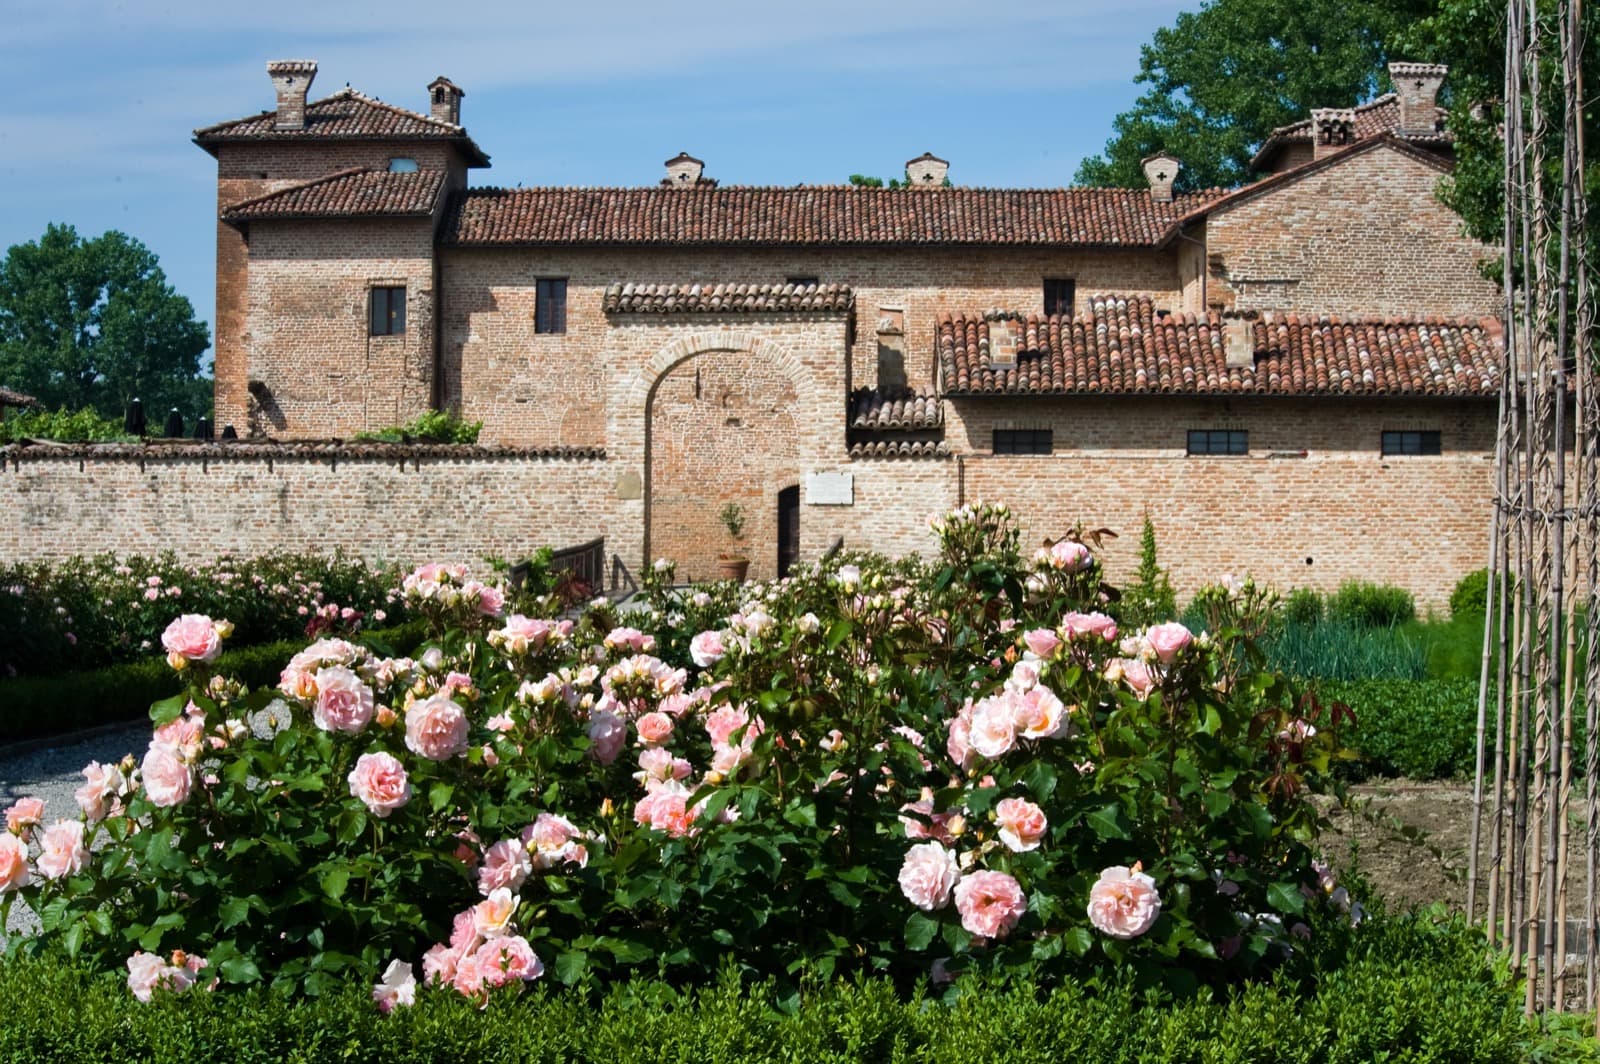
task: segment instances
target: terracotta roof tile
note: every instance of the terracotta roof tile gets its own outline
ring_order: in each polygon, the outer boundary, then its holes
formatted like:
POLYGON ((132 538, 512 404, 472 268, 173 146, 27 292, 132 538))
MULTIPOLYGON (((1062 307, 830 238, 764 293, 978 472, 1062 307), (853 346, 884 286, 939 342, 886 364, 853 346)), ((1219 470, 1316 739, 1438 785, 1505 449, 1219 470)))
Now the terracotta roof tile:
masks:
POLYGON ((441 238, 443 243, 469 246, 590 243, 646 245, 801 244, 805 245, 914 244, 1148 246, 1158 243, 1182 216, 1222 192, 1176 197, 1172 203, 1154 203, 1148 190, 1085 188, 1028 190, 957 188, 900 190, 849 186, 735 187, 711 188, 599 188, 470 189, 453 196, 441 238))
POLYGON ((942 402, 936 394, 923 395, 907 391, 883 392, 871 389, 858 389, 851 394, 848 426, 852 429, 883 431, 897 431, 939 428, 943 423, 942 402))
POLYGON ((283 459, 345 460, 351 459, 408 461, 419 458, 530 458, 560 460, 604 459, 606 452, 603 447, 524 447, 501 445, 428 444, 396 444, 381 442, 329 440, 282 441, 274 440, 240 440, 200 442, 174 439, 111 443, 79 443, 47 445, 20 443, 0 447, 0 458, 19 459, 88 458, 203 458, 211 461, 232 460, 283 459))
POLYGON ((850 310, 854 299, 849 286, 836 284, 738 284, 672 285, 613 283, 603 293, 603 310, 609 314, 641 313, 658 314, 689 313, 842 313, 850 310))
MULTIPOLYGON (((1351 137, 1357 141, 1376 136, 1393 135, 1419 145, 1442 146, 1453 143, 1453 136, 1444 128, 1448 110, 1436 107, 1437 119, 1433 131, 1400 130, 1400 103, 1395 93, 1389 93, 1354 108, 1355 122, 1351 137)), ((1262 168, 1276 151, 1291 144, 1312 142, 1312 119, 1308 118, 1273 130, 1251 161, 1252 168, 1262 168)))
POLYGON ((1224 322, 1216 315, 1157 315, 1149 298, 1100 295, 1090 298, 1088 318, 1011 316, 1018 347, 1014 366, 995 366, 988 360, 993 314, 977 317, 944 315, 937 329, 937 355, 943 391, 946 396, 1135 394, 1316 396, 1325 395, 1492 397, 1498 394, 1500 351, 1492 320, 1367 321, 1266 314, 1248 324, 1253 345, 1253 367, 1228 367, 1224 351, 1224 322))
POLYGON ((35 397, 0 386, 0 406, 25 408, 40 405, 35 397))
POLYGON ((326 98, 306 104, 304 129, 284 130, 275 128, 276 111, 265 112, 195 130, 194 141, 214 155, 219 145, 239 141, 362 140, 443 140, 459 143, 472 166, 488 166, 488 158, 466 133, 464 127, 388 104, 347 87, 326 98))
POLYGON ((422 170, 406 173, 361 169, 350 169, 237 204, 224 210, 221 218, 231 224, 266 219, 421 216, 431 214, 438 200, 445 176, 442 171, 422 170))
POLYGON ((948 458, 951 454, 949 448, 941 441, 928 440, 920 441, 891 441, 858 442, 851 446, 848 453, 852 459, 873 458, 948 458))

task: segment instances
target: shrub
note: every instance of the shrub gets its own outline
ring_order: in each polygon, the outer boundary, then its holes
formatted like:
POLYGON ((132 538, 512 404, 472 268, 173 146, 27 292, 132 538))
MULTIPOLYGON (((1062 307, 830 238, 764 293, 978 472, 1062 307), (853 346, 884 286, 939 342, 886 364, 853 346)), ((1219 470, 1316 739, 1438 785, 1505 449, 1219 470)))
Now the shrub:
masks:
POLYGON ((1119 606, 1119 619, 1131 625, 1147 625, 1171 620, 1177 616, 1176 599, 1167 574, 1158 561, 1155 530, 1148 514, 1143 519, 1139 562, 1134 580, 1124 588, 1119 606))
POLYGON ((1362 581, 1346 581, 1327 602, 1327 611, 1330 618, 1363 627, 1393 627, 1415 619, 1415 604, 1410 593, 1401 588, 1362 581))
POLYGON ((1239 633, 1252 630, 1263 597, 1242 593, 1224 604, 1229 622, 1201 641, 1175 623, 1124 633, 1095 609, 1105 590, 1094 553, 1071 537, 1021 557, 1016 524, 1002 507, 970 506, 937 523, 939 567, 920 585, 852 566, 805 571, 785 583, 707 593, 657 588, 663 609, 631 615, 623 628, 605 607, 568 620, 497 617, 504 597, 457 566, 425 565, 403 579, 407 605, 435 634, 412 660, 325 638, 295 655, 274 689, 222 676, 211 659, 226 627, 188 618, 168 633, 188 692, 151 707, 158 731, 138 768, 90 768, 79 851, 71 821, 32 832, 40 881, 15 895, 41 915, 31 952, 59 945, 104 969, 160 972, 173 949, 204 957, 221 981, 316 996, 424 957, 424 970, 480 1002, 541 973, 568 986, 640 975, 705 986, 727 962, 790 997, 804 980, 882 973, 906 988, 935 969, 1129 981, 1180 995, 1280 970, 1302 952, 1302 934, 1340 918, 1311 864, 1317 794, 1333 790, 1341 715, 1253 664, 1239 633), (717 608, 705 630, 684 626, 717 608))
POLYGON ((54 411, 32 410, 13 413, 0 422, 0 444, 14 443, 26 439, 37 439, 64 442, 96 442, 129 439, 119 422, 103 417, 90 407, 74 411, 54 411))
POLYGON ((1316 956, 1304 986, 1259 983, 1212 999, 1151 1000, 1126 978, 1111 977, 1097 987, 1016 980, 960 980, 934 1001, 923 991, 908 996, 882 977, 814 983, 790 996, 771 983, 743 983, 729 970, 716 984, 690 994, 656 980, 494 1001, 485 1011, 446 996, 424 996, 411 1008, 380 1016, 365 986, 345 984, 317 998, 289 999, 260 989, 213 995, 159 996, 146 1006, 132 1000, 120 976, 96 976, 81 965, 15 957, 0 964, 0 1014, 7 1016, 0 1061, 33 1064, 110 1064, 127 1060, 182 1064, 194 1061, 409 1064, 447 1060, 501 1062, 713 1060, 723 1064, 767 1062, 1092 1060, 1105 1062, 1247 1060, 1292 1060, 1309 1064, 1382 1060, 1484 1064, 1539 1059, 1558 1049, 1590 1061, 1600 1055, 1576 1037, 1557 1040, 1523 1017, 1506 975, 1487 961, 1483 938, 1460 922, 1421 917, 1373 917, 1354 937, 1302 951, 1316 956))
POLYGON ((1474 618, 1482 622, 1487 606, 1488 583, 1489 575, 1486 567, 1466 574, 1455 586, 1449 598, 1449 605, 1452 618, 1457 619, 1474 618))
POLYGON ((406 424, 378 430, 357 433, 353 439, 360 441, 399 443, 417 442, 451 444, 476 444, 483 422, 465 422, 453 411, 429 411, 425 412, 406 424))
POLYGON ((1324 607, 1323 597, 1316 590, 1308 588, 1299 588, 1292 591, 1284 601, 1283 608, 1284 620, 1290 625, 1308 626, 1315 625, 1323 619, 1324 607))
POLYGON ((1359 772, 1383 775, 1400 775, 1416 779, 1459 778, 1470 776, 1474 768, 1476 741, 1477 680, 1373 679, 1323 684, 1319 690, 1324 697, 1347 703, 1355 713, 1356 725, 1352 734, 1352 746, 1360 753, 1359 772))

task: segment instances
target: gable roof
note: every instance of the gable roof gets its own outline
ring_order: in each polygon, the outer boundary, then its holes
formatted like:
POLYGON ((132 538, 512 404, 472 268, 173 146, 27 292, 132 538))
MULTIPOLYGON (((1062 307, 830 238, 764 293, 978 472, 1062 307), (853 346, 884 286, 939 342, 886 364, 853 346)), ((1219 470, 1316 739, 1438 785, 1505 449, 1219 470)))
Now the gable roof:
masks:
POLYGON ((1227 366, 1223 321, 1218 315, 1157 314, 1150 298, 1097 295, 1088 300, 1088 317, 999 315, 942 316, 936 332, 936 354, 943 394, 954 397, 1035 395, 1050 396, 1134 395, 1423 396, 1490 399, 1497 396, 1500 379, 1498 324, 1492 320, 1354 320, 1266 314, 1248 324, 1254 358, 1249 368, 1227 366), (991 331, 1002 317, 1017 342, 1016 366, 996 369, 990 362, 991 331))
POLYGON ((215 156, 220 145, 237 142, 277 142, 359 140, 435 140, 453 143, 461 149, 470 167, 488 167, 489 157, 471 140, 463 127, 391 105, 347 87, 326 98, 306 104, 304 129, 277 130, 275 109, 198 129, 194 135, 194 142, 215 156))
POLYGON ((1142 247, 1157 245, 1184 213, 1223 193, 1217 190, 1158 203, 1147 189, 1072 188, 1031 190, 959 188, 895 189, 848 186, 732 187, 708 188, 594 188, 468 189, 453 195, 440 242, 462 246, 491 246, 593 243, 635 245, 877 245, 916 244, 1142 247))
POLYGON ((39 402, 35 397, 0 386, 0 407, 9 407, 26 408, 38 406, 39 402))
POLYGON ((236 225, 253 221, 321 218, 426 217, 432 213, 439 199, 446 175, 441 171, 425 170, 403 173, 357 168, 353 168, 235 204, 225 209, 221 215, 223 221, 236 225))
MULTIPOLYGON (((1453 143, 1453 136, 1444 128, 1448 110, 1436 107, 1437 118, 1432 130, 1402 130, 1400 126, 1400 104, 1397 94, 1391 92, 1354 108, 1355 120, 1352 136, 1356 141, 1388 134, 1419 145, 1446 146, 1453 143)), ((1309 144, 1313 142, 1312 120, 1308 118, 1274 129, 1250 162, 1251 169, 1262 169, 1279 150, 1294 144, 1309 144)))
MULTIPOLYGON (((1438 155, 1416 147, 1408 141, 1387 134, 1370 138, 1301 165, 1274 174, 1234 190, 1218 194, 1195 206, 1178 220, 1178 225, 1183 226, 1218 212, 1229 209, 1257 196, 1377 150, 1392 150, 1445 174, 1452 170, 1452 164, 1438 155)), ((1178 233, 1176 226, 1171 235, 1178 233)))

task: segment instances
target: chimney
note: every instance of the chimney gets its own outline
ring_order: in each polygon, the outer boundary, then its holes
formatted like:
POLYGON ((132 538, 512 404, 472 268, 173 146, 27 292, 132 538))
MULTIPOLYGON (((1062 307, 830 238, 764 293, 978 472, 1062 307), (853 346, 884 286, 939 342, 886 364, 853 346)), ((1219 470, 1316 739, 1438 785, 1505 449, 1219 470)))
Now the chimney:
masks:
POLYGON ((1313 136, 1313 159, 1319 159, 1339 150, 1351 143, 1354 136, 1355 108, 1322 108, 1311 110, 1311 128, 1313 136))
POLYGON ((681 151, 679 154, 665 162, 667 177, 662 181, 663 186, 692 188, 701 184, 704 166, 704 162, 681 151))
POLYGON ((1248 318, 1227 316, 1222 319, 1225 368, 1231 369, 1242 369, 1253 370, 1255 365, 1254 348, 1253 321, 1248 318))
POLYGON ((1143 159, 1141 163, 1145 177, 1150 187, 1152 203, 1169 203, 1173 201, 1173 186, 1182 163, 1176 157, 1163 153, 1157 153, 1143 159))
POLYGON ((305 112, 308 91, 317 71, 317 63, 312 60, 278 60, 267 63, 267 71, 276 92, 276 120, 274 128, 278 130, 303 130, 305 126, 305 112))
POLYGON ((909 184, 913 187, 923 187, 934 188, 943 187, 947 180, 949 166, 948 162, 933 155, 929 152, 925 152, 920 156, 905 163, 905 173, 909 184))
POLYGON ((1432 133, 1438 130, 1437 95, 1449 69, 1446 65, 1399 62, 1391 62, 1388 68, 1400 105, 1399 133, 1432 133))
POLYGON ((443 76, 439 76, 428 85, 430 100, 430 115, 434 120, 454 125, 460 125, 460 102, 466 93, 443 76))

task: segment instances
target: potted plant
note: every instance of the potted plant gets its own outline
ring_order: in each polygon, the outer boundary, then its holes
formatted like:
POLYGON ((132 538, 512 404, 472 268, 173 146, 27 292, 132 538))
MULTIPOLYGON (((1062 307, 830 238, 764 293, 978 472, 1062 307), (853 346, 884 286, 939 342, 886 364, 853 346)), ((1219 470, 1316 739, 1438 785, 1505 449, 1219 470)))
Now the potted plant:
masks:
POLYGON ((730 547, 719 554, 718 563, 719 578, 740 581, 745 580, 750 560, 743 552, 742 546, 746 517, 744 508, 738 502, 728 501, 718 514, 732 542, 730 547))

